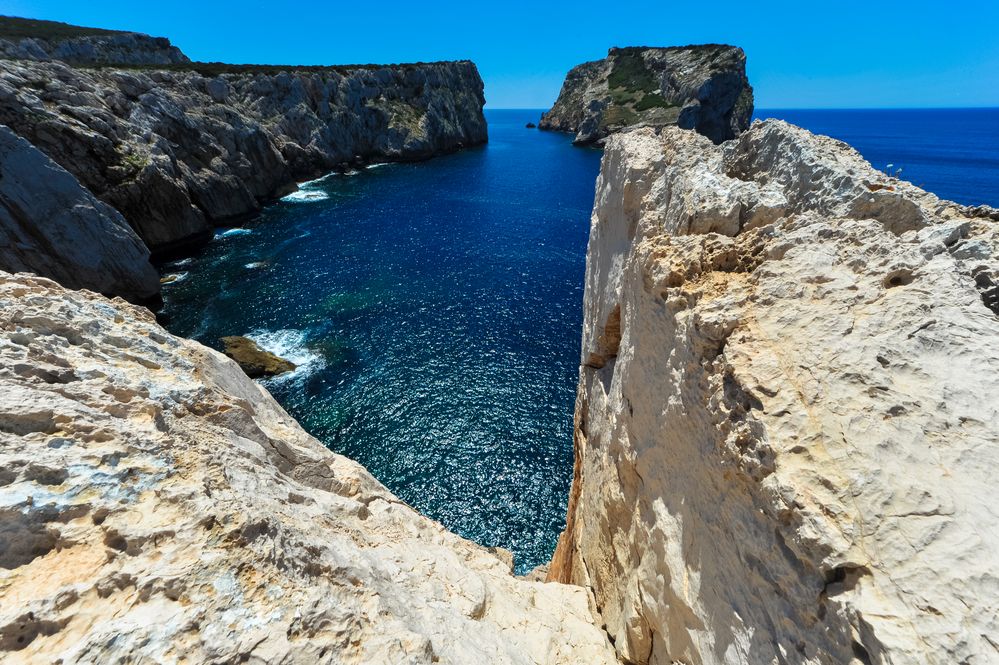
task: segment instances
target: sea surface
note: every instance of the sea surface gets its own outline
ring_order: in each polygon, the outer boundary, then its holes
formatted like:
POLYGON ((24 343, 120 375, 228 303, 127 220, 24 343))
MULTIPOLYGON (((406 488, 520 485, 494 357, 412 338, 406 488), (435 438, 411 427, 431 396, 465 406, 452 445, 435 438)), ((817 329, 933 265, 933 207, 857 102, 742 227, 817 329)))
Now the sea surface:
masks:
MULTIPOLYGON (((164 287, 163 321, 171 331, 219 348, 222 335, 245 335, 300 366, 295 372, 264 382, 285 408, 327 446, 360 462, 402 499, 464 537, 513 550, 520 573, 548 560, 563 525, 572 469, 572 419, 578 363, 586 242, 600 151, 572 147, 570 136, 524 129, 541 111, 488 110, 490 144, 423 163, 380 165, 315 181, 236 228, 220 229, 214 241, 192 257, 162 266, 175 279, 164 287)), ((779 117, 852 143, 880 169, 890 162, 907 177, 946 197, 966 203, 999 204, 999 110, 982 111, 760 111, 759 117, 779 117)))

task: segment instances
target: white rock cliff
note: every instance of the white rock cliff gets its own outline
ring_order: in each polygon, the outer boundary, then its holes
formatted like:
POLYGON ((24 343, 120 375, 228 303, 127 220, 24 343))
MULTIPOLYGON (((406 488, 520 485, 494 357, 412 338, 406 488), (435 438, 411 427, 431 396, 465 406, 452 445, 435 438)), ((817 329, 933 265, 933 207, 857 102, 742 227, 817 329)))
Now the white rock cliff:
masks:
POLYGON ((597 187, 587 264, 582 360, 576 415, 576 467, 567 525, 554 558, 549 578, 588 586, 619 656, 627 663, 744 664, 791 663, 922 664, 999 663, 999 302, 995 285, 999 254, 999 213, 952 204, 876 171, 846 144, 770 120, 719 147, 691 131, 641 129, 609 138, 597 187))
POLYGON ((516 579, 498 555, 458 537, 404 505, 357 464, 332 453, 303 431, 260 386, 220 353, 167 334, 147 310, 85 291, 69 291, 44 278, 0 273, 0 662, 86 663, 154 662, 547 664, 614 663, 613 649, 592 621, 585 589, 516 579))

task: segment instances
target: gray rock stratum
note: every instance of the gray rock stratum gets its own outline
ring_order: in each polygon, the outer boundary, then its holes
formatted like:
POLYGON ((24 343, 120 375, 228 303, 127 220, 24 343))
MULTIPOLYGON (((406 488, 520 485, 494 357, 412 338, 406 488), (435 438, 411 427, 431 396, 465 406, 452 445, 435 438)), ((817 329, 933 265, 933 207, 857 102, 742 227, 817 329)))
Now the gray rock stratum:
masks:
POLYGON ((552 562, 549 578, 588 586, 620 658, 633 664, 999 664, 999 454, 999 210, 958 206, 878 172, 845 144, 775 121, 766 121, 719 147, 694 132, 641 128, 608 139, 598 182, 587 261, 582 360, 576 412, 576 464, 567 525, 552 562))
POLYGON ((330 452, 303 431, 260 386, 248 379, 234 362, 211 349, 166 334, 147 310, 85 291, 70 291, 38 276, 0 273, 0 659, 4 662, 121 663, 420 663, 611 664, 616 660, 604 633, 593 624, 586 589, 517 579, 500 556, 452 534, 399 501, 357 464, 330 452))
POLYGON ((54 279, 71 288, 84 288, 141 301, 156 295, 160 289, 158 275, 149 261, 149 251, 118 212, 89 193, 74 177, 22 138, 0 124, 0 269, 10 271, 28 271, 54 279))
POLYGON ((0 58, 35 60, 58 60, 76 64, 93 64, 106 65, 121 64, 144 65, 163 65, 189 62, 188 58, 166 38, 151 36, 139 33, 80 27, 58 22, 0 16, 0 58))
POLYGON ((633 47, 610 49, 607 59, 580 64, 569 72, 554 107, 542 116, 539 128, 576 133, 575 144, 598 143, 613 132, 636 125, 675 125, 685 129, 694 129, 717 143, 732 138, 748 127, 753 111, 753 92, 745 72, 746 57, 741 48, 713 44, 667 48, 633 47))
POLYGON ((76 176, 92 193, 121 212, 153 252, 207 236, 213 222, 255 211, 264 203, 295 189, 295 183, 357 160, 417 160, 486 141, 483 86, 475 65, 469 61, 383 66, 313 67, 250 66, 190 63, 164 67, 73 68, 63 63, 0 59, 0 123, 6 124, 76 176))

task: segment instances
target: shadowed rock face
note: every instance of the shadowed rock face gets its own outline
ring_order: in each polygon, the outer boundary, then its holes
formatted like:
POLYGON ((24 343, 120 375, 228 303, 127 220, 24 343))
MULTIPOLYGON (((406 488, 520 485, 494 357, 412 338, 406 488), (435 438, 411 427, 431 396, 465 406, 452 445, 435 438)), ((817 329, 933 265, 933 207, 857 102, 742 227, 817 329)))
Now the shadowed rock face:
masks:
POLYGON ((298 426, 265 391, 222 354, 164 332, 147 310, 85 292, 67 290, 44 278, 0 273, 0 590, 0 662, 163 662, 182 656, 186 662, 315 663, 610 665, 616 662, 605 634, 593 623, 585 589, 515 579, 508 559, 454 535, 401 502, 356 463, 330 452, 298 426))
POLYGON ((151 36, 139 33, 87 28, 56 22, 0 16, 0 58, 35 60, 58 60, 73 64, 122 65, 165 65, 189 62, 188 58, 166 38, 151 36))
POLYGON ((76 178, 8 128, 0 125, 0 269, 10 271, 28 271, 54 279, 71 288, 86 288, 100 293, 117 295, 137 301, 155 296, 159 290, 158 276, 149 261, 149 251, 117 211, 97 199, 79 184, 76 178))
POLYGON ((257 210, 264 203, 295 189, 295 183, 356 160, 418 160, 487 141, 482 80, 470 61, 377 67, 319 68, 258 67, 190 64, 168 69, 73 68, 62 63, 0 60, 0 119, 73 174, 98 197, 120 211, 153 252, 207 236, 213 222, 257 210))
POLYGON ((960 207, 877 171, 846 144, 776 121, 766 121, 718 147, 693 131, 641 128, 608 139, 596 192, 587 260, 581 366, 575 422, 576 465, 568 519, 550 569, 550 578, 589 586, 619 656, 631 663, 947 664, 996 661, 999 584, 999 498, 994 475, 999 465, 999 317, 995 297, 999 259, 999 214, 993 209, 960 207))
POLYGON ((570 70, 553 108, 542 116, 539 128, 576 133, 576 144, 600 142, 610 134, 635 125, 672 126, 696 130, 716 143, 732 138, 748 127, 753 111, 753 92, 745 73, 745 55, 741 48, 721 45, 699 45, 683 47, 656 48, 636 47, 610 49, 607 59, 582 64, 570 70))

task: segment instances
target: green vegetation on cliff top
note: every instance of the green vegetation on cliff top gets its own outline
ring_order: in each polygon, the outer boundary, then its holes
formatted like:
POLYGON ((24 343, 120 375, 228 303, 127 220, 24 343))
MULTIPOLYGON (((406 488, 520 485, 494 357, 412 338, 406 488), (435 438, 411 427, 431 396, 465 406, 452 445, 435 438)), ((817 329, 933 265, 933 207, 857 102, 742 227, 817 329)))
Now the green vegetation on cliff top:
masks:
POLYGON ((96 36, 104 36, 116 34, 120 34, 122 31, 76 26, 60 22, 30 19, 7 16, 0 16, 0 38, 15 39, 33 38, 54 41, 59 41, 77 37, 96 36))

